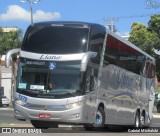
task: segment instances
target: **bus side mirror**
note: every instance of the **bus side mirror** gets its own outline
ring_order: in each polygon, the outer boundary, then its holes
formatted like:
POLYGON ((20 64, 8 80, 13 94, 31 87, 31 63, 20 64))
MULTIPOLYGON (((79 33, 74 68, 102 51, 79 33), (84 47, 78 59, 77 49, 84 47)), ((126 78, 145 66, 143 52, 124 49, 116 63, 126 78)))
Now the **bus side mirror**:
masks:
POLYGON ((7 69, 10 65, 11 56, 16 53, 20 52, 20 48, 16 48, 18 49, 13 49, 7 52, 6 56, 5 57, 5 67, 7 67, 7 69))
POLYGON ((90 59, 96 57, 97 56, 97 52, 92 52, 90 51, 86 53, 85 54, 82 59, 81 64, 81 68, 79 69, 83 72, 85 72, 87 68, 88 63, 90 59))

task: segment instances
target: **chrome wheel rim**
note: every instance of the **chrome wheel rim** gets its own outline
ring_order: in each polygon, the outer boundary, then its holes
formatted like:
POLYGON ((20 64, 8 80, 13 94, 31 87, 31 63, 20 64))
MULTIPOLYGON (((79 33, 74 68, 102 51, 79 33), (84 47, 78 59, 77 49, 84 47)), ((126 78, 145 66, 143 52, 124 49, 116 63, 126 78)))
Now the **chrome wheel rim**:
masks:
POLYGON ((134 127, 138 128, 140 124, 139 125, 140 121, 139 123, 139 118, 137 114, 136 119, 136 123, 135 124, 136 126, 134 127))
POLYGON ((102 115, 100 111, 97 111, 96 116, 95 123, 96 127, 100 127, 102 123, 103 119, 102 115))
POLYGON ((141 124, 142 126, 145 125, 145 119, 143 115, 141 118, 141 124))

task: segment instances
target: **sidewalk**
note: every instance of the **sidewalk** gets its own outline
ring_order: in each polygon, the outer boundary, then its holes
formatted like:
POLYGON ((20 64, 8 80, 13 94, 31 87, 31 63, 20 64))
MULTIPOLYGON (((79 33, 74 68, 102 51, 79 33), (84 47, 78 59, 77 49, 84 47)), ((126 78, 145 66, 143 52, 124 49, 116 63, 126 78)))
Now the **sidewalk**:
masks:
POLYGON ((2 107, 1 106, 0 111, 5 110, 11 110, 9 111, 14 110, 13 108, 9 107, 2 107))

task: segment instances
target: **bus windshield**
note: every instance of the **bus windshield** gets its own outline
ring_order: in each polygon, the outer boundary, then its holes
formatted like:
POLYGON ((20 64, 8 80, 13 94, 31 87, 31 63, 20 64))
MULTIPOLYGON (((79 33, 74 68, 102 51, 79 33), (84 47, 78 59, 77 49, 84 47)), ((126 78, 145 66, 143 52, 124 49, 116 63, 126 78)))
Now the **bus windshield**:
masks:
POLYGON ((80 86, 81 79, 80 66, 80 61, 55 62, 43 61, 39 61, 24 59, 20 58, 18 75, 17 78, 17 92, 23 94, 34 97, 45 98, 56 98, 54 99, 61 98, 72 97, 74 96, 81 95, 80 86))
POLYGON ((87 52, 86 51, 88 43, 89 28, 87 27, 78 27, 72 26, 74 27, 68 26, 53 26, 55 25, 47 26, 39 25, 37 26, 33 26, 27 30, 26 34, 23 41, 22 47, 21 49, 25 51, 44 54, 71 54, 87 52))

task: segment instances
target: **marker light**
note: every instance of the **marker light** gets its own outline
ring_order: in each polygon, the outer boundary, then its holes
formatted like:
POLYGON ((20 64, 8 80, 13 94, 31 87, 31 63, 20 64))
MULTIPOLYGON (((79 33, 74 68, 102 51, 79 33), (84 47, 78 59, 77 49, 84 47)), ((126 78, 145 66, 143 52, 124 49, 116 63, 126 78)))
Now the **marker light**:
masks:
POLYGON ((82 105, 84 102, 76 102, 78 103, 73 103, 65 105, 66 108, 69 109, 76 108, 82 105))

